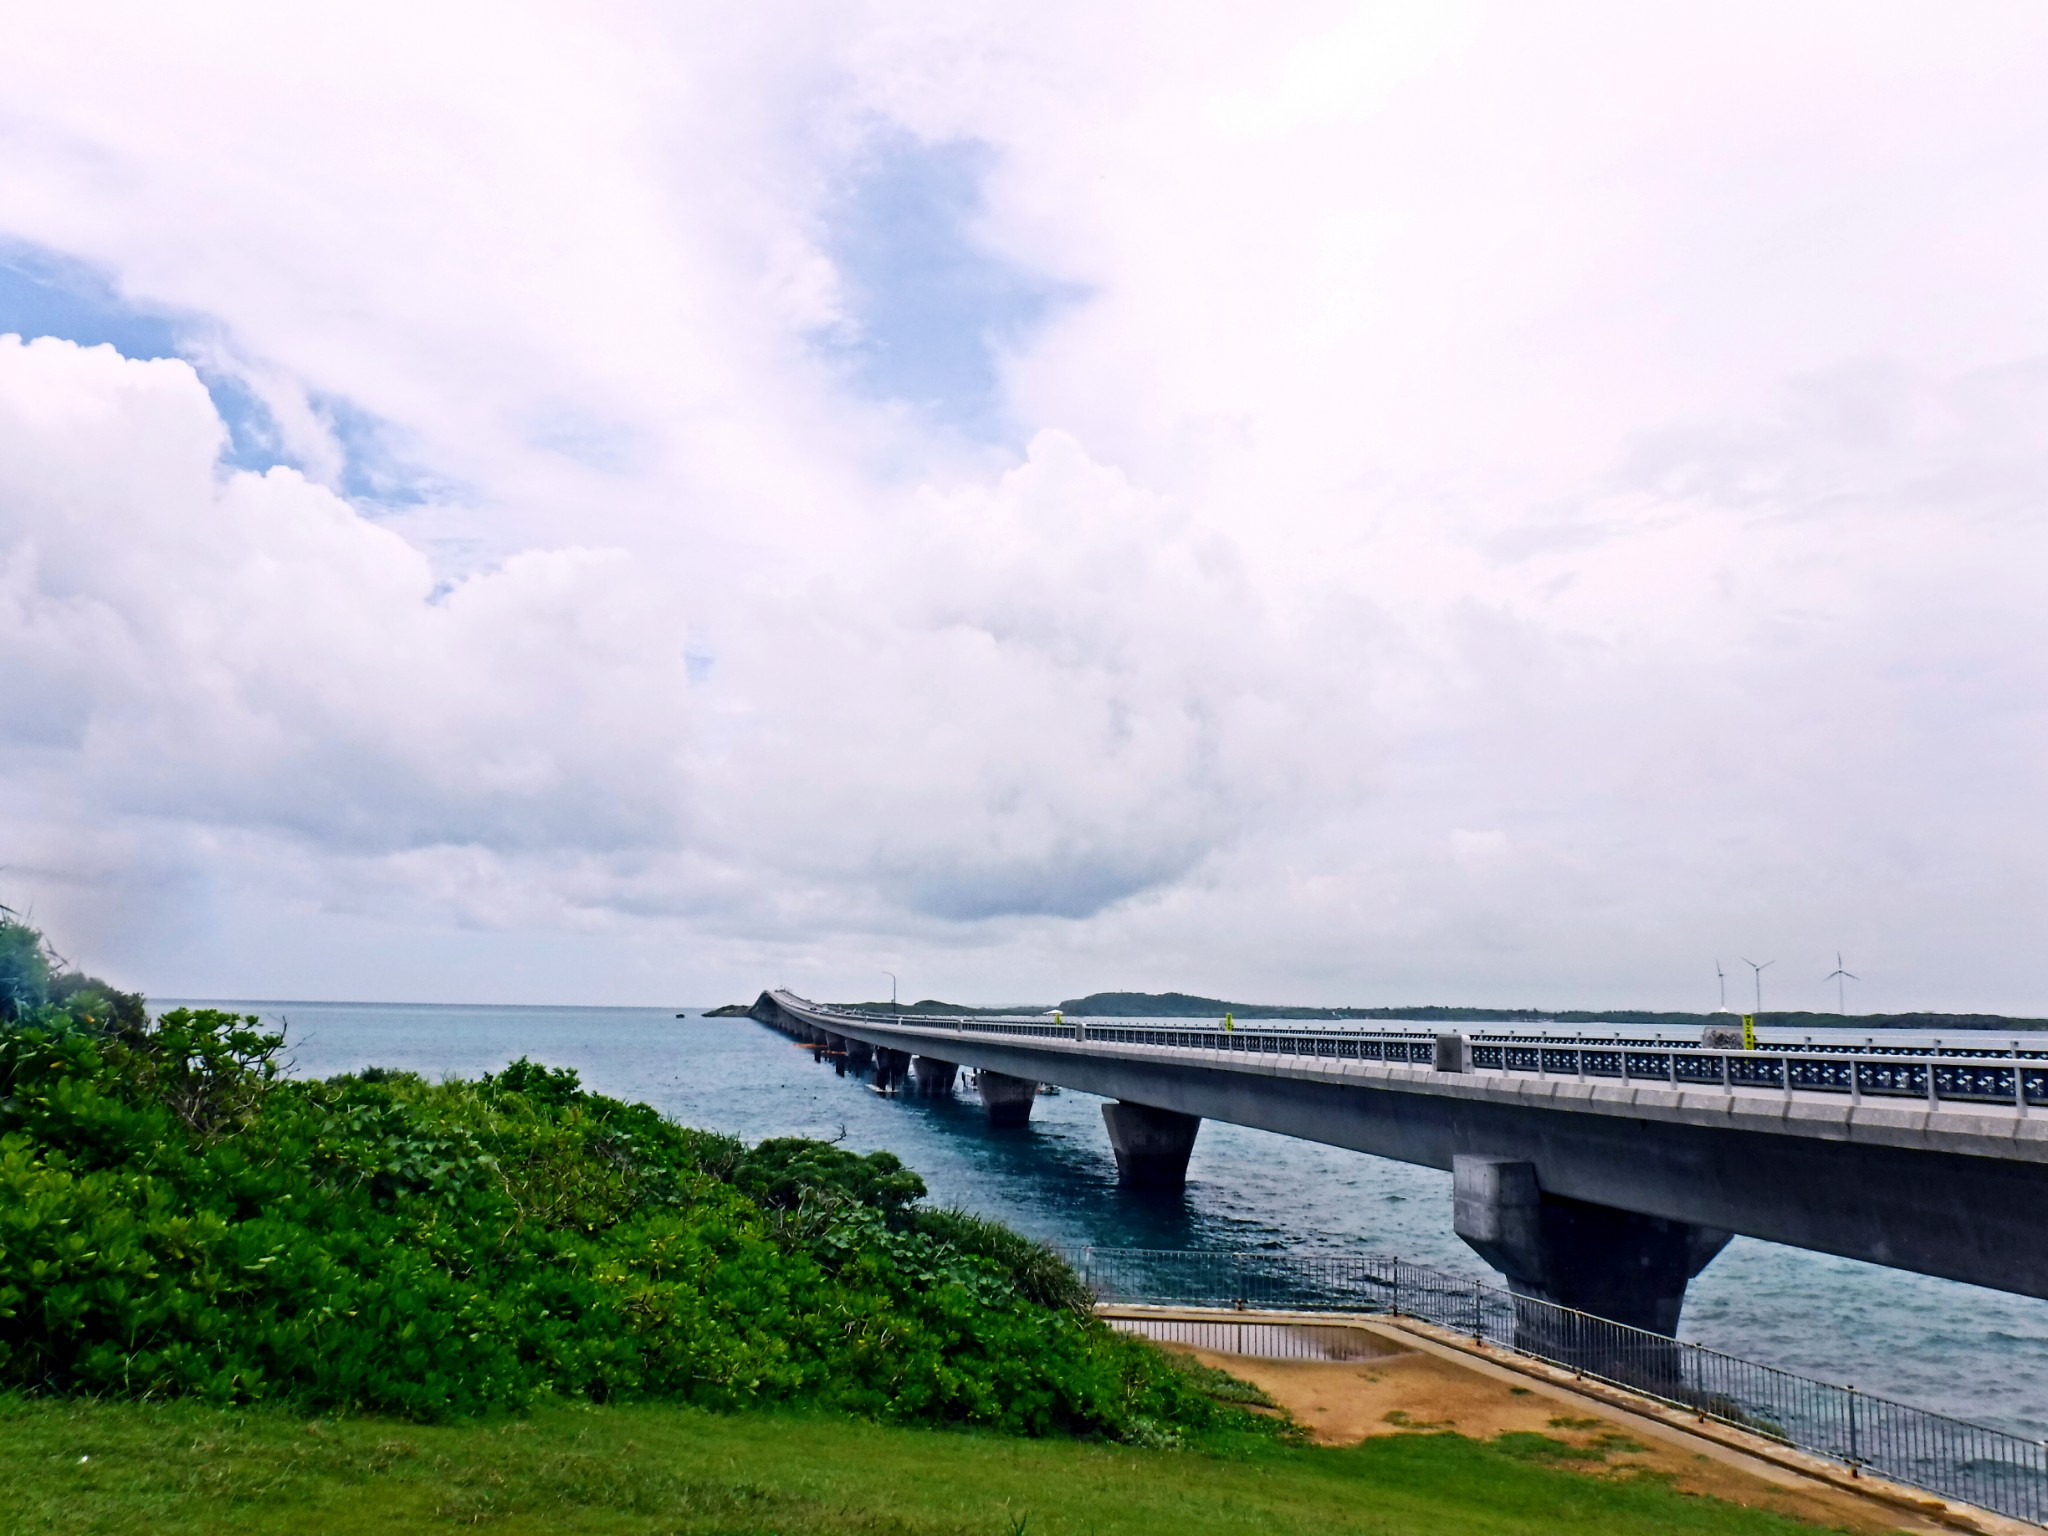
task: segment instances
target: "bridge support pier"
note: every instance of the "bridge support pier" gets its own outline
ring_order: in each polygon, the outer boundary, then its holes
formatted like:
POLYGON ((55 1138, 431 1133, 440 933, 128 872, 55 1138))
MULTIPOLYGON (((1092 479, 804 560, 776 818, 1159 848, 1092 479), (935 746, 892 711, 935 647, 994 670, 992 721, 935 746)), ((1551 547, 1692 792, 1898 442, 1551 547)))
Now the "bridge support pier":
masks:
POLYGON ((913 1057, 911 1067, 915 1093, 921 1097, 945 1097, 953 1093, 958 1067, 955 1063, 921 1055, 913 1057))
POLYGON ((976 1075, 989 1126, 996 1128, 1015 1128, 1027 1125, 1039 1086, 1035 1081, 982 1069, 976 1075))
POLYGON ((868 1042, 848 1037, 846 1044, 845 1062, 847 1067, 856 1071, 865 1071, 874 1064, 874 1048, 868 1042))
MULTIPOLYGON (((1460 1154, 1454 1158, 1454 1231, 1508 1279, 1514 1294, 1587 1313, 1670 1339, 1675 1334, 1687 1285, 1729 1242, 1729 1232, 1546 1194, 1540 1189, 1532 1162, 1460 1154)), ((1670 1384, 1678 1367, 1674 1348, 1533 1307, 1517 1308, 1517 1343, 1556 1360, 1643 1385, 1670 1384)))
POLYGON ((1123 1101, 1104 1102, 1102 1112, 1118 1167, 1120 1183, 1131 1189, 1175 1193, 1184 1189, 1188 1162, 1202 1121, 1199 1116, 1123 1101))
POLYGON ((885 1047, 876 1047, 874 1053, 874 1085, 886 1092, 900 1090, 907 1079, 911 1057, 909 1053, 885 1047))

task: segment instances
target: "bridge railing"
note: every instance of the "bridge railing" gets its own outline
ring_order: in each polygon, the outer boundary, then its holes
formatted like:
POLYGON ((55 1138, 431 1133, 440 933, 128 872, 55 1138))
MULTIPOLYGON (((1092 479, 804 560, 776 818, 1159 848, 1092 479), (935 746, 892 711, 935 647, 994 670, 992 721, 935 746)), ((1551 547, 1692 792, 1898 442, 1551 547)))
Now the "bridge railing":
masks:
POLYGON ((1658 1335, 1398 1258, 1370 1255, 1193 1252, 1092 1248, 1061 1250, 1100 1301, 1294 1312, 1353 1312, 1407 1315, 1622 1388, 1825 1458, 2025 1521, 2048 1522, 2048 1444, 1658 1335))
MULTIPOLYGON (((1666 1085, 1670 1087, 1839 1094, 1856 1103, 1866 1097, 1916 1099, 1933 1107, 1949 1103, 2011 1106, 2021 1113, 2048 1105, 2048 1050, 1987 1046, 1967 1052, 1894 1046, 1767 1044, 1753 1050, 1730 1050, 1635 1039, 1495 1034, 1470 1036, 1469 1057, 1472 1071, 1666 1085)), ((1439 1033, 1433 1031, 1192 1027, 1107 1021, 865 1014, 819 1007, 818 1014, 889 1026, 1118 1045, 1429 1067, 1437 1062, 1439 1033)))
MULTIPOLYGON (((1490 1032, 1467 1037, 1471 1071, 1663 1084, 1677 1088, 1839 1094, 1856 1104, 1865 1097, 1921 1100, 1931 1108, 1947 1104, 2009 1105, 2023 1115, 2036 1106, 2048 1107, 2048 1049, 2030 1049, 2015 1039, 2006 1047, 1972 1045, 1969 1050, 1836 1042, 1819 1045, 1761 1041, 1755 1050, 1734 1050, 1647 1039, 1490 1032)), ((886 1014, 809 1003, 805 1011, 825 1021, 1129 1046, 1434 1067, 1442 1034, 1432 1030, 1196 1026, 1105 1020, 886 1014)))

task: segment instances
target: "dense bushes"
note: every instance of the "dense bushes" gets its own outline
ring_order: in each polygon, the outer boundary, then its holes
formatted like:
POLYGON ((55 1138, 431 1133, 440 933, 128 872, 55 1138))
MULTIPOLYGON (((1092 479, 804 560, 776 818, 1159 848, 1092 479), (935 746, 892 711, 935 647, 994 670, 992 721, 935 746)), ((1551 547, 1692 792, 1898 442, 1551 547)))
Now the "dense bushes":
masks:
POLYGON ((574 1074, 521 1061, 481 1081, 436 1083, 380 1071, 310 1083, 276 1076, 277 1038, 230 1014, 176 1010, 151 1024, 115 1015, 102 989, 16 1006, 0 1023, 0 1384, 42 1390, 359 1407, 429 1417, 522 1406, 542 1396, 679 1399, 714 1407, 798 1401, 880 1418, 1146 1439, 1231 1418, 1157 1353, 1079 1314, 1076 1282, 1050 1253, 989 1222, 922 1207, 923 1184, 892 1157, 785 1139, 749 1148, 581 1090, 574 1074))

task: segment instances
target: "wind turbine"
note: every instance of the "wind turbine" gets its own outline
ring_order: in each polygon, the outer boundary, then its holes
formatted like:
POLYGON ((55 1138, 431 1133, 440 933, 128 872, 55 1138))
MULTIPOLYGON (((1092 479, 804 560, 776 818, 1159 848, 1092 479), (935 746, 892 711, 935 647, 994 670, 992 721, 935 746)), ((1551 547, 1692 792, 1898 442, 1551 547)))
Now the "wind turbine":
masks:
POLYGON ((894 972, 885 971, 881 974, 886 974, 890 976, 892 982, 891 1005, 891 1013, 898 1012, 897 993, 897 978, 894 972))
POLYGON ((1744 963, 1751 965, 1755 977, 1756 995, 1756 1011, 1759 1016, 1762 1012, 1761 1005, 1761 971, 1776 963, 1774 959, 1760 964, 1744 957, 1744 963))
POLYGON ((1841 952, 1837 951, 1837 968, 1824 979, 1835 979, 1838 985, 1838 1014, 1845 1015, 1845 979, 1861 979, 1855 974, 1844 970, 1841 952))
POLYGON ((1725 974, 1720 961, 1716 959, 1716 972, 1719 991, 1719 1012, 1727 1013, 1726 999, 1725 974))

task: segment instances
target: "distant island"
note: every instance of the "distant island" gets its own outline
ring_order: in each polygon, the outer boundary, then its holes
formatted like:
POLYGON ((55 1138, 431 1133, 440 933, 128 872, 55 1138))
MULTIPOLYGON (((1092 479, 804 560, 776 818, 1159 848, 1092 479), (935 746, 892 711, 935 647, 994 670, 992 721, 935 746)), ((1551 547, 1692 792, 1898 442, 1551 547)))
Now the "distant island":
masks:
MULTIPOLYGON (((1730 1014, 1632 1009, 1589 1009, 1493 1008, 1441 1005, 1322 1008, 1250 1004, 1178 993, 1104 992, 1059 1003, 1059 1011, 1087 1017, 1221 1017, 1226 1011, 1238 1019, 1382 1020, 1439 1023, 1490 1023, 1629 1024, 1698 1028, 1727 1021, 1730 1014)), ((1766 1011, 1755 1015, 1758 1025, 1786 1028, 1851 1028, 1917 1030, 2048 1030, 2048 1019, 1930 1012, 1850 1015, 1799 1011, 1766 1011)))
MULTIPOLYGON (((927 999, 908 1004, 873 1001, 835 1005, 849 1008, 914 1015, 953 1017, 1037 1015, 1056 1011, 1081 1017, 1220 1018, 1227 1013, 1239 1020, 1403 1021, 1438 1024, 1475 1023, 1635 1024, 1671 1028, 1700 1028, 1729 1021, 1730 1014, 1636 1009, 1593 1009, 1491 1008, 1442 1005, 1347 1007, 1339 1008, 1254 1004, 1174 992, 1155 993, 1118 991, 1092 994, 1051 1005, 977 1007, 927 999)), ((1788 1029, 1843 1029, 1933 1031, 2048 1031, 2048 1019, 1987 1014, 1921 1012, 1853 1015, 1798 1011, 1766 1011, 1755 1015, 1759 1026, 1788 1029)), ((706 1012, 706 1017, 748 1016, 751 1004, 733 1004, 706 1012)))

